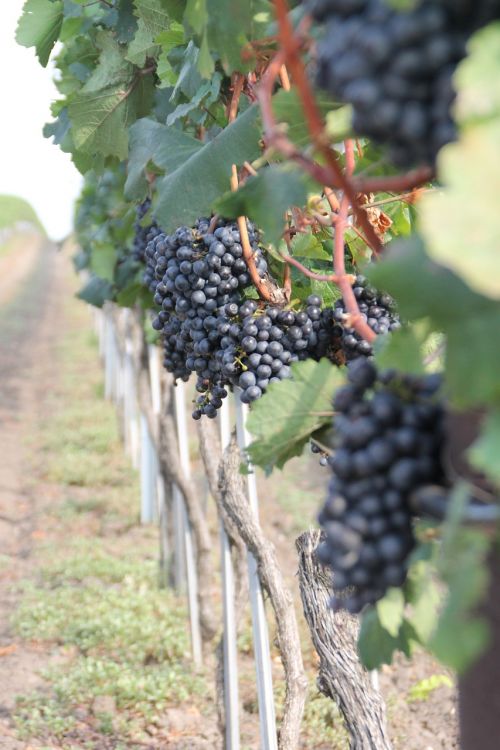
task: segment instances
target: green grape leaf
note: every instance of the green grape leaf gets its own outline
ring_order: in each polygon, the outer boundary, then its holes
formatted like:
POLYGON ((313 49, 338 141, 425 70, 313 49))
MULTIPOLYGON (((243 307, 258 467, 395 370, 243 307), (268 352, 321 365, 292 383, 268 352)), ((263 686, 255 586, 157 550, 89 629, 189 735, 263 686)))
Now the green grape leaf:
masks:
POLYGON ((46 67, 53 47, 59 36, 63 20, 63 0, 27 0, 23 8, 23 12, 19 20, 16 32, 16 39, 19 44, 26 47, 35 47, 36 53, 42 66, 46 67))
POLYGON ((116 28, 116 37, 120 43, 129 43, 133 38, 136 32, 138 24, 136 16, 134 15, 132 1, 130 0, 119 0, 116 7, 117 13, 116 28))
POLYGON ((298 234, 294 237, 291 243, 291 254, 299 260, 319 260, 332 263, 332 257, 333 249, 332 245, 328 249, 317 235, 311 231, 298 234))
POLYGON ((411 605, 410 611, 407 618, 412 625, 422 643, 426 643, 429 639, 436 626, 442 597, 435 582, 434 567, 426 560, 418 560, 410 566, 405 590, 407 600, 411 605))
POLYGON ((183 224, 190 225, 201 215, 210 214, 213 204, 227 189, 230 179, 232 164, 240 165, 247 160, 251 161, 256 158, 260 150, 259 142, 260 136, 257 108, 253 105, 211 141, 205 144, 174 171, 159 180, 157 184, 158 198, 155 214, 165 231, 170 231, 183 224))
POLYGON ((288 459, 301 453, 311 433, 332 421, 332 398, 336 389, 343 381, 343 374, 326 359, 319 361, 307 360, 292 365, 292 378, 269 386, 264 396, 253 404, 247 424, 249 430, 255 439, 249 447, 249 454, 254 464, 269 470, 276 466, 281 469, 288 459))
POLYGON ((425 370, 422 358, 421 348, 423 343, 421 337, 418 337, 415 328, 411 327, 406 327, 395 331, 387 335, 377 337, 374 346, 374 351, 377 363, 380 368, 384 369, 393 367, 409 373, 422 374, 425 370))
POLYGON ((391 635, 386 628, 382 625, 377 607, 372 607, 363 614, 358 640, 358 652, 365 667, 371 670, 376 669, 383 664, 390 664, 395 652, 400 651, 410 657, 414 647, 419 641, 418 636, 410 622, 404 618, 395 636, 391 635))
MULTIPOLYGON (((310 133, 304 118, 303 109, 299 95, 295 88, 288 91, 282 89, 273 96, 273 110, 276 120, 280 124, 285 124, 287 136, 296 146, 303 147, 311 141, 310 133)), ((340 140, 348 134, 344 132, 344 126, 346 122, 350 122, 350 108, 342 105, 338 105, 326 94, 319 91, 316 95, 316 102, 320 112, 325 118, 331 112, 331 121, 335 123, 337 128, 335 140, 340 140), (341 131, 345 133, 339 139, 338 135, 341 131), (349 111, 348 118, 343 116, 349 111)))
POLYGON ((170 28, 157 36, 156 40, 160 47, 160 52, 157 59, 157 65, 156 74, 159 80, 159 88, 175 86, 178 77, 169 58, 169 52, 185 43, 184 28, 176 22, 172 22, 170 28))
POLYGON ((145 174, 146 167, 152 160, 156 166, 167 172, 173 172, 183 165, 190 157, 202 148, 202 144, 197 140, 179 130, 165 126, 148 118, 143 118, 134 123, 130 129, 130 149, 128 165, 128 174, 125 186, 125 196, 131 200, 140 200, 145 196, 148 186, 145 174))
POLYGON ((215 69, 215 61, 211 54, 208 39, 208 35, 207 30, 205 30, 202 38, 198 60, 198 71, 203 78, 210 79, 215 69))
POLYGON ((114 273, 116 262, 116 248, 111 244, 107 245, 95 245, 92 252, 90 266, 91 271, 98 277, 107 281, 112 282, 114 278, 114 273))
POLYGON ((459 65, 454 76, 454 82, 457 89, 457 99, 455 105, 455 118, 464 126, 499 117, 500 113, 500 90, 498 86, 498 77, 500 73, 500 25, 492 24, 475 33, 468 41, 468 54, 459 65))
POLYGON ((92 155, 115 156, 125 160, 128 150, 128 126, 151 109, 153 91, 153 83, 151 74, 144 75, 137 71, 132 64, 124 59, 124 51, 117 41, 106 32, 102 31, 97 35, 96 43, 101 50, 97 67, 92 75, 77 95, 70 101, 68 109, 72 125, 71 132, 76 149, 83 153, 92 155))
POLYGON ((191 99, 187 102, 178 105, 167 117, 166 123, 169 127, 174 124, 177 120, 189 114, 190 112, 199 108, 203 100, 205 108, 216 101, 219 96, 222 78, 221 73, 215 73, 210 81, 205 81, 191 99))
POLYGON ((292 206, 301 206, 307 201, 307 181, 301 171, 294 167, 274 165, 263 169, 254 177, 250 177, 240 189, 234 193, 228 192, 216 203, 215 210, 222 215, 228 218, 235 218, 242 215, 247 216, 254 221, 264 234, 264 241, 277 247, 285 227, 284 213, 292 206))
POLYGON ((475 467, 481 471, 500 488, 500 463, 498 459, 500 452, 500 411, 497 409, 487 415, 482 425, 480 435, 469 450, 468 455, 471 462, 475 467))
POLYGON ((118 305, 125 307, 132 307, 139 302, 144 309, 151 309, 152 304, 151 293, 146 289, 141 281, 136 281, 131 283, 119 291, 115 296, 115 300, 118 305))
POLYGON ((428 194, 421 200, 419 226, 426 243, 428 254, 438 262, 454 271, 472 288, 480 293, 500 300, 500 216, 498 210, 497 197, 500 191, 500 153, 498 146, 500 139, 500 120, 492 123, 477 125, 466 129, 459 142, 451 144, 442 149, 438 159, 440 180, 445 184, 445 190, 428 194), (457 206, 466 206, 467 210, 457 212, 457 206))
POLYGON ((179 23, 181 23, 184 15, 186 4, 186 0, 162 0, 162 4, 166 7, 169 17, 179 23))
POLYGON ((485 561, 490 543, 489 538, 481 531, 463 526, 462 521, 469 493, 466 486, 458 485, 449 498, 447 517, 443 529, 443 537, 437 565, 438 572, 448 588, 448 594, 438 620, 437 626, 429 642, 429 646, 440 661, 461 673, 475 660, 488 644, 489 634, 488 624, 473 614, 473 610, 487 589, 488 577, 485 561))
POLYGON ((498 145, 500 138, 500 95, 497 83, 500 76, 500 27, 497 23, 472 36, 468 55, 458 68, 455 80, 458 90, 456 110, 463 127, 460 140, 443 148, 438 156, 438 171, 444 190, 425 195, 420 207, 420 229, 426 241, 428 254, 442 264, 452 269, 473 289, 496 300, 500 299, 500 218, 496 199, 500 190, 500 156, 498 145), (466 206, 467 210, 457 211, 457 206, 466 206))
POLYGON ((385 595, 376 605, 380 625, 384 629, 393 637, 397 636, 403 623, 405 606, 405 601, 403 591, 398 588, 390 588, 385 595))
POLYGON ((497 303, 474 292, 453 272, 435 263, 425 254, 421 240, 416 237, 391 243, 382 261, 364 270, 376 287, 386 290, 395 297, 402 317, 407 320, 430 319, 437 330, 445 334, 447 342, 445 356, 446 383, 454 404, 461 408, 492 403, 500 403, 500 381, 497 374, 500 370, 500 347, 492 346, 492 341, 496 341, 500 327, 500 308, 497 303))
POLYGON ((156 57, 160 49, 157 43, 157 37, 163 32, 167 31, 170 25, 170 20, 167 11, 160 0, 134 0, 135 14, 138 19, 138 24, 136 33, 128 48, 127 59, 131 62, 140 67, 144 66, 146 59, 156 57))
POLYGON ((97 277, 92 277, 76 295, 78 298, 91 305, 100 308, 103 306, 106 301, 113 299, 113 288, 110 282, 97 277))
POLYGON ((186 7, 184 13, 184 22, 194 30, 197 34, 201 34, 205 26, 208 21, 208 17, 206 4, 206 0, 187 0, 186 7))
POLYGON ((199 89, 202 83, 202 79, 198 70, 198 66, 199 50, 194 43, 190 41, 184 52, 182 58, 183 62, 179 73, 170 100, 175 101, 181 92, 187 99, 191 99, 199 89))
MULTIPOLYGON (((207 19, 208 44, 219 56, 226 73, 231 73, 235 71, 246 72, 252 69, 254 65, 253 55, 247 55, 246 60, 242 54, 243 50, 249 47, 249 40, 253 41, 264 35, 269 17, 269 8, 264 0, 206 0, 208 21, 207 19)), ((251 48, 246 51, 251 52, 251 48)))
POLYGON ((99 153, 105 156, 116 156, 121 159, 126 159, 128 151, 128 135, 127 128, 139 117, 145 114, 150 108, 153 92, 151 76, 138 76, 130 81, 127 88, 119 84, 96 91, 86 91, 77 96, 69 105, 69 113, 72 123, 72 134, 76 148, 87 154, 99 153))

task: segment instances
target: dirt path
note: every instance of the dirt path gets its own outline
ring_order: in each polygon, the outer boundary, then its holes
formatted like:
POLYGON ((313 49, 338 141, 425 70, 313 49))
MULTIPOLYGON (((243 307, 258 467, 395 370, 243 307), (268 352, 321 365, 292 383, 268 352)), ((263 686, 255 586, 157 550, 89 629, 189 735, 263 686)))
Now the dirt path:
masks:
POLYGON ((39 252, 41 244, 39 235, 35 234, 23 234, 12 238, 10 242, 9 250, 6 256, 0 258, 0 306, 6 305, 15 297, 18 286, 22 283, 32 270, 39 252))
POLYGON ((64 294, 65 279, 62 270, 62 260, 48 244, 33 236, 29 238, 24 250, 17 257, 19 263, 12 267, 13 258, 9 256, 2 265, 0 295, 4 302, 0 311, 0 606, 0 747, 4 750, 12 750, 26 746, 12 737, 9 719, 16 695, 40 683, 38 673, 46 658, 40 651, 22 646, 12 633, 9 622, 18 600, 12 584, 27 575, 31 565, 30 554, 33 540, 37 532, 37 497, 30 479, 29 467, 32 460, 28 439, 41 405, 54 377, 53 347, 64 325, 61 316, 60 301, 64 294), (10 285, 9 292, 5 292, 7 281, 10 285))

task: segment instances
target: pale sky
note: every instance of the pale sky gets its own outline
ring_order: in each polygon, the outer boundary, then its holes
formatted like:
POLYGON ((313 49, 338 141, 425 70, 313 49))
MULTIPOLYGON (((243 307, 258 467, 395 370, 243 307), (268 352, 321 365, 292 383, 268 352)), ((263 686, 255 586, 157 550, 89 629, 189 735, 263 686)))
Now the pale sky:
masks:
POLYGON ((71 231, 74 199, 78 196, 81 183, 81 176, 71 163, 69 155, 64 153, 42 134, 43 125, 50 120, 50 103, 58 94, 51 80, 52 74, 50 65, 45 69, 40 66, 33 48, 20 47, 15 41, 15 29, 25 0, 4 0, 0 7, 0 99, 1 105, 0 126, 0 192, 17 195, 29 201, 53 239, 61 239, 71 231))

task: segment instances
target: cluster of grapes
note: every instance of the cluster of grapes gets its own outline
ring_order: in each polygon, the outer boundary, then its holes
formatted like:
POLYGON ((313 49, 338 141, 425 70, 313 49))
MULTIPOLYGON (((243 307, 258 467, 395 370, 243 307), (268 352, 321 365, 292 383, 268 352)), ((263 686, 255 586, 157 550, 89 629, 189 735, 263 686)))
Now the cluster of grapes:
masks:
POLYGON ((397 166, 406 167, 417 164, 434 164, 437 153, 443 145, 456 139, 456 127, 451 114, 451 106, 455 97, 452 77, 456 67, 466 54, 466 42, 473 30, 488 21, 500 17, 500 0, 484 0, 473 3, 469 0, 422 0, 409 11, 397 11, 384 0, 309 0, 309 7, 316 19, 326 23, 325 33, 318 46, 318 84, 339 99, 353 105, 353 127, 356 133, 369 137, 387 147, 389 157, 397 166))
POLYGON ((142 226, 142 221, 151 207, 151 199, 147 198, 140 204, 136 208, 136 218, 134 224, 134 237, 132 251, 133 258, 141 263, 145 263, 145 253, 148 243, 162 232, 154 220, 147 226, 142 226))
MULTIPOLYGON (((233 303, 226 305, 223 315, 218 318, 217 330, 220 335, 214 357, 219 366, 216 377, 216 389, 228 385, 237 385, 242 390, 241 399, 245 404, 259 399, 269 384, 291 377, 290 364, 313 355, 318 346, 318 334, 321 324, 321 298, 312 294, 307 300, 307 309, 299 311, 285 310, 275 306, 258 304, 253 300, 246 300, 240 305, 233 303)), ((193 417, 199 419, 209 405, 209 417, 214 411, 212 381, 200 379, 198 389, 201 393, 193 417)))
MULTIPOLYGON (((193 416, 197 420, 203 415, 214 418, 231 385, 241 387, 243 401, 249 403, 259 398, 270 384, 289 377, 291 363, 311 357, 318 359, 326 355, 332 358, 341 345, 342 327, 335 323, 333 308, 321 309, 322 299, 316 295, 309 295, 304 309, 294 311, 245 299, 245 289, 250 286, 250 277, 244 256, 237 224, 220 219, 213 228, 208 218, 199 219, 193 230, 182 226, 171 235, 158 234, 148 243, 145 253, 146 267, 144 281, 152 293, 159 311, 153 322, 153 327, 163 334, 164 366, 177 379, 187 380, 191 373, 196 373, 198 395, 193 416)), ((259 245, 259 236, 253 225, 247 221, 247 228, 257 270, 262 278, 267 274, 267 265, 259 245)))
MULTIPOLYGON (((401 327, 400 317, 395 310, 395 302, 390 295, 379 291, 369 284, 367 278, 361 275, 357 275, 353 287, 353 291, 358 303, 359 310, 363 318, 374 332, 379 335, 391 332, 401 327)), ((352 328, 346 322, 348 317, 343 299, 339 299, 335 303, 333 314, 333 320, 342 327, 340 338, 341 346, 347 361, 354 359, 361 356, 367 357, 372 355, 372 345, 366 341, 352 328)))
MULTIPOLYGON (((371 348, 346 326, 346 317, 342 301, 322 310, 322 299, 315 294, 308 296, 304 309, 290 310, 244 298, 251 283, 237 224, 219 218, 213 227, 209 218, 197 220, 194 228, 180 227, 171 236, 155 230, 144 251, 145 265, 144 282, 152 293, 158 312, 152 323, 155 330, 161 332, 164 350, 164 367, 177 378, 187 381, 192 373, 196 374, 198 395, 193 416, 196 420, 202 416, 215 417, 230 386, 239 386, 242 400, 248 404, 261 397, 269 384, 290 377, 290 365, 298 360, 327 357, 336 365, 360 355, 370 356, 371 348)), ((397 316, 390 311, 393 299, 374 290, 363 277, 358 276, 353 288, 362 314, 377 333, 384 333, 400 325, 397 316)), ((257 270, 262 279, 267 275, 267 264, 259 245, 259 236, 254 226, 247 221, 248 236, 257 270)), ((148 207, 143 204, 139 210, 143 216, 148 207)))
MULTIPOLYGON (((236 223, 220 220, 211 228, 209 219, 203 218, 197 221, 194 228, 180 227, 172 235, 158 234, 147 246, 145 254, 147 264, 144 279, 154 296, 154 302, 161 309, 153 322, 153 327, 163 333, 164 365, 177 378, 187 380, 192 371, 198 375, 198 381, 215 385, 220 378, 220 365, 214 354, 220 349, 221 333, 221 320, 226 321, 226 306, 241 303, 243 289, 249 285, 250 279, 244 258, 240 234, 236 223)), ((247 228, 256 266, 261 278, 267 273, 267 264, 258 245, 258 235, 249 222, 247 228)), ((218 405, 223 388, 212 395, 218 405)), ((215 415, 212 403, 206 412, 210 416, 215 415)))
POLYGON ((355 613, 381 598, 389 587, 402 585, 406 577, 408 557, 414 545, 411 509, 409 499, 412 492, 423 485, 443 481, 440 455, 443 436, 443 407, 436 396, 441 383, 440 375, 415 376, 401 375, 394 371, 378 372, 372 361, 360 357, 348 365, 348 384, 338 390, 334 398, 336 444, 334 454, 327 460, 334 474, 329 486, 328 497, 318 519, 326 534, 326 539, 318 549, 319 559, 333 569, 334 606, 355 613))

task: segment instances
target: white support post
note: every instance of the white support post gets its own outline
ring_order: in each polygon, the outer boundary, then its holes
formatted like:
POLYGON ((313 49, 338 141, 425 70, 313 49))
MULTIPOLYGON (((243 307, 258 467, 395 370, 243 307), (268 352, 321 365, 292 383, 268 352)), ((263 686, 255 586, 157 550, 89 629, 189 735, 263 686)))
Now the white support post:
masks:
MULTIPOLYGON (((182 530, 185 554, 186 573, 192 649, 192 655, 195 666, 202 666, 202 645, 199 616, 198 591, 198 585, 196 568, 194 542, 185 504, 179 489, 175 488, 174 495, 175 517, 176 529, 182 530)), ((181 380, 174 388, 175 411, 179 448, 180 464, 184 474, 188 479, 191 475, 189 453, 189 444, 186 419, 185 398, 185 384, 181 380)))
MULTIPOLYGON (((229 750, 239 750, 240 746, 238 671, 237 644, 237 632, 235 616, 235 596, 234 573, 229 540, 221 521, 220 526, 220 538, 223 596, 223 633, 224 669, 225 729, 226 742, 225 747, 229 750)), ((219 421, 221 444, 223 452, 229 444, 231 437, 230 414, 229 401, 226 397, 219 412, 219 421)))
POLYGON ((107 339, 106 341, 107 325, 107 317, 106 306, 102 309, 95 308, 95 330, 98 338, 99 354, 102 362, 104 360, 106 353, 107 339))
POLYGON ((103 317, 104 323, 104 338, 105 346, 104 353, 105 375, 105 398, 108 400, 113 400, 116 380, 116 371, 117 365, 115 337, 112 319, 110 315, 106 312, 103 317))
MULTIPOLYGON (((133 341, 128 329, 128 325, 126 325, 125 356, 125 424, 126 446, 132 460, 132 464, 135 469, 139 469, 140 455, 140 436, 136 387, 136 382, 133 361, 133 341)), ((128 314, 125 322, 128 324, 128 314)))
MULTIPOLYGON (((168 514, 166 504, 166 497, 165 484, 161 469, 160 459, 158 453, 158 447, 153 445, 153 472, 156 489, 157 517, 159 522, 160 562, 161 571, 160 576, 163 582, 167 569, 167 562, 169 558, 169 549, 168 514)), ((148 355, 152 405, 152 409, 156 419, 160 420, 162 403, 161 396, 161 370, 160 351, 158 347, 154 345, 148 345, 148 355)))
MULTIPOLYGON (((277 750, 277 737, 270 651, 268 629, 261 586, 258 576, 256 561, 252 554, 248 552, 248 564, 250 597, 258 696, 260 728, 260 750, 277 750)), ((235 388, 236 422, 238 443, 241 451, 245 456, 250 439, 245 425, 248 411, 247 406, 241 402, 239 390, 235 388)), ((252 465, 248 461, 247 489, 250 506, 258 519, 258 499, 256 478, 252 465)))
POLYGON ((141 435, 140 467, 141 489, 141 524, 147 524, 152 523, 156 518, 156 497, 154 481, 154 459, 153 446, 146 417, 141 413, 140 417, 141 435))

